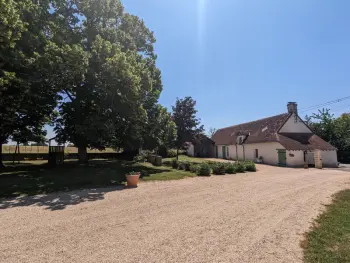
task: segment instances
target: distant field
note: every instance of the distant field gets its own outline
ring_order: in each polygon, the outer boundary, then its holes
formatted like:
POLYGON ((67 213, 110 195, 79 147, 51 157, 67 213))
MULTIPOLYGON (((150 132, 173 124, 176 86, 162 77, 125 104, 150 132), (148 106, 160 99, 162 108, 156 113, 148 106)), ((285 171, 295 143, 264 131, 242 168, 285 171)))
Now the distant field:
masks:
MULTIPOLYGON (((48 153, 49 149, 48 150, 48 146, 20 146, 20 153, 34 153, 32 154, 39 153, 48 153)), ((3 145, 2 147, 2 151, 4 154, 9 153, 14 153, 16 148, 16 146, 14 145, 3 145)), ((106 150, 102 151, 101 151, 94 149, 88 149, 88 153, 92 153, 111 152, 115 152, 114 150, 110 148, 106 148, 106 150)), ((66 147, 65 149, 65 153, 77 153, 78 151, 79 150, 75 147, 66 147)))

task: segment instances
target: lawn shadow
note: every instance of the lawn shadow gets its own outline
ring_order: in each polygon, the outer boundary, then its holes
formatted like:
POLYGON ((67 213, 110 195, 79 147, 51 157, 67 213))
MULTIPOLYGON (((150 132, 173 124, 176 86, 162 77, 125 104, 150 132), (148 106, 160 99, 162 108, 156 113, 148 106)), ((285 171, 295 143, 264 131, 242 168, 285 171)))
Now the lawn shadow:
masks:
POLYGON ((122 190, 126 187, 120 184, 120 186, 109 188, 85 189, 77 191, 56 193, 44 195, 26 196, 21 196, 12 198, 4 199, 0 199, 0 210, 10 208, 28 206, 41 206, 51 211, 62 210, 68 206, 75 205, 85 202, 91 202, 101 200, 103 200, 106 193, 114 191, 122 190))
POLYGON ((115 187, 114 189, 120 190, 124 188, 125 175, 131 171, 140 172, 142 177, 146 177, 154 174, 167 172, 172 170, 164 167, 155 167, 149 164, 136 164, 131 162, 116 160, 90 160, 88 164, 82 165, 76 162, 71 161, 53 168, 49 167, 46 163, 38 164, 29 164, 7 167, 0 171, 0 198, 11 198, 11 200, 0 200, 0 209, 15 206, 21 206, 37 204, 46 206, 53 210, 56 210, 67 205, 72 205, 86 201, 93 201, 103 198, 103 192, 97 188, 103 188, 111 186, 115 187), (67 192, 77 189, 85 189, 91 189, 87 192, 83 192, 81 197, 67 192), (49 193, 57 192, 59 191, 63 192, 59 198, 51 200, 49 193), (34 196, 32 197, 23 197, 25 196, 34 196))

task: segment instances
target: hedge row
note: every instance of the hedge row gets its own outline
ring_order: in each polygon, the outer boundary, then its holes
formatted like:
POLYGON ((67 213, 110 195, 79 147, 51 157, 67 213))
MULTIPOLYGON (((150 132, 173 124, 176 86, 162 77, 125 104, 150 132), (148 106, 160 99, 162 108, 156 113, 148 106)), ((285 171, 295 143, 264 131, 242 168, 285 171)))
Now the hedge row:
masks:
POLYGON ((182 170, 189 171, 201 176, 209 176, 212 174, 218 175, 229 174, 244 173, 245 171, 256 172, 256 166, 254 162, 250 161, 242 161, 234 163, 213 162, 209 161, 210 162, 199 163, 201 164, 185 161, 177 161, 175 158, 170 161, 163 161, 163 165, 167 166, 171 166, 172 168, 182 170))

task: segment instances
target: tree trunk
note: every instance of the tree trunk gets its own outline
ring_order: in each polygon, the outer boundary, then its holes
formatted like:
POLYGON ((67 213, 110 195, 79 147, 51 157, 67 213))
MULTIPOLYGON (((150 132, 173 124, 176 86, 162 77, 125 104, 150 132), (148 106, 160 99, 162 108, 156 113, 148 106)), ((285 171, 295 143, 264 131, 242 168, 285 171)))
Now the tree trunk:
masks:
POLYGON ((78 147, 78 153, 79 163, 84 164, 88 162, 87 149, 87 148, 83 146, 79 146, 81 147, 78 147))
POLYGON ((4 143, 0 142, 0 169, 5 167, 2 160, 2 144, 4 143))
POLYGON ((176 155, 177 160, 179 160, 179 148, 177 146, 177 150, 176 155))

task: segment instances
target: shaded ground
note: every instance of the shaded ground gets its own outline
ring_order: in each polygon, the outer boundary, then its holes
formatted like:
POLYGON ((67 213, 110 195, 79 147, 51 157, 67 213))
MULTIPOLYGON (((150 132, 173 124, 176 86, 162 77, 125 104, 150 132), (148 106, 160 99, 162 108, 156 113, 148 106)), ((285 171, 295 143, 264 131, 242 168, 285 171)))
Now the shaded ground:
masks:
POLYGON ((187 176, 195 176, 188 172, 184 172, 179 173, 171 168, 165 167, 156 167, 149 164, 133 164, 129 162, 110 160, 90 160, 88 165, 81 165, 74 161, 65 161, 64 165, 51 168, 47 165, 47 161, 26 162, 13 166, 9 166, 0 171, 0 197, 13 197, 23 195, 45 194, 57 191, 65 191, 82 188, 93 187, 103 187, 113 185, 120 185, 125 179, 125 174, 132 171, 140 172, 144 180, 160 180, 181 179, 187 176))
POLYGON ((3 262, 165 262, 262 262, 270 263, 294 262, 302 262, 303 255, 300 243, 312 220, 319 213, 323 203, 329 202, 332 194, 349 186, 350 173, 339 170, 293 169, 258 165, 259 172, 234 175, 203 177, 174 181, 142 183, 138 189, 118 191, 118 188, 94 189, 47 195, 44 202, 35 202, 35 197, 28 197, 17 207, 15 199, 2 200, 0 204, 9 207, 0 211, 0 223, 3 227, 0 233, 0 257, 3 262), (54 202, 63 204, 60 210, 51 209, 54 202))

